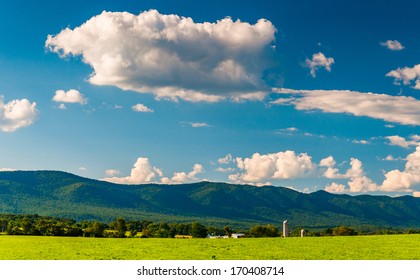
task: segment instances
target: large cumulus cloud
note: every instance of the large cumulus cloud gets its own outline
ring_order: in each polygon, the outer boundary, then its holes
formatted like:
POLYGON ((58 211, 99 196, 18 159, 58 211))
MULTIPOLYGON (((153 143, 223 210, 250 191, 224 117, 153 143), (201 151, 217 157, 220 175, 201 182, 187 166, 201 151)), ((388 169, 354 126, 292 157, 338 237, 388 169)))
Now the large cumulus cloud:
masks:
POLYGON ((132 90, 142 93, 152 93, 159 99, 215 102, 226 98, 239 99, 261 99, 270 91, 261 78, 263 72, 268 66, 269 61, 266 55, 271 48, 276 30, 270 21, 261 19, 255 24, 225 18, 214 23, 207 22, 197 23, 190 18, 176 15, 164 15, 155 10, 151 10, 135 15, 125 12, 105 12, 92 18, 80 26, 73 29, 67 28, 56 35, 48 35, 45 45, 49 50, 63 56, 81 56, 84 62, 90 65, 94 70, 89 79, 92 84, 101 85, 113 85, 125 90, 132 90))

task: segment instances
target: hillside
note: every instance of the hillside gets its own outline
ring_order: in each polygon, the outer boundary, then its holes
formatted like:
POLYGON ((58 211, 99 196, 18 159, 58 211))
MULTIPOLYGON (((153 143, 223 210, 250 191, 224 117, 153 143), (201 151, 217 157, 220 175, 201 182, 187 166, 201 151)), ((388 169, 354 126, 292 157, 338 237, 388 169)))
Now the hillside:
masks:
POLYGON ((11 172, 0 172, 0 213, 22 213, 73 218, 77 220, 94 219, 109 221, 121 216, 133 220, 149 219, 156 221, 179 222, 199 221, 208 225, 244 227, 255 224, 272 224, 279 226, 286 218, 292 227, 301 226, 307 228, 333 227, 341 225, 356 226, 371 225, 379 227, 420 227, 420 199, 408 196, 393 198, 385 196, 362 195, 358 196, 340 195, 331 194, 323 191, 307 194, 300 193, 283 187, 259 187, 221 183, 204 182, 179 185, 159 185, 155 184, 135 185, 119 185, 85 178, 64 172, 52 171, 15 171, 11 172))

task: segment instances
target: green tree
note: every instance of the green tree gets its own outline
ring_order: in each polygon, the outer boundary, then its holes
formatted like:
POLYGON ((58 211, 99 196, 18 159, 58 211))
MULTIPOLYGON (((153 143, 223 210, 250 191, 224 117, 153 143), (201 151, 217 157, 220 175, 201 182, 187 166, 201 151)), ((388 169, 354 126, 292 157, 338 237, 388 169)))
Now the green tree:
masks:
POLYGON ((136 236, 138 232, 142 232, 143 227, 142 226, 142 222, 140 221, 131 221, 127 223, 127 229, 130 233, 131 238, 136 236))
POLYGON ((225 233, 225 235, 227 235, 228 237, 232 237, 231 236, 233 232, 228 226, 225 226, 223 229, 225 233))
POLYGON ((0 224, 1 232, 6 232, 8 224, 8 220, 3 218, 1 219, 0 220, 0 224))
POLYGON ((33 234, 34 229, 31 221, 28 217, 24 217, 21 223, 21 226, 23 234, 28 235, 33 234))
POLYGON ((103 237, 104 235, 104 231, 106 227, 106 225, 100 222, 96 221, 89 226, 83 229, 83 234, 84 236, 95 237, 103 237))
POLYGON ((201 224, 197 222, 193 222, 191 226, 191 235, 196 238, 205 238, 207 235, 207 229, 201 224))
POLYGON ((117 233, 117 237, 122 238, 124 238, 127 230, 127 225, 125 219, 124 219, 120 217, 116 220, 117 228, 116 227, 117 233))
POLYGON ((248 233, 249 236, 254 237, 276 237, 280 236, 279 230, 275 227, 273 225, 261 226, 263 225, 258 225, 251 228, 251 229, 248 233))
POLYGON ((345 226, 340 226, 335 228, 334 227, 332 234, 335 236, 348 236, 357 235, 357 232, 352 228, 345 226))

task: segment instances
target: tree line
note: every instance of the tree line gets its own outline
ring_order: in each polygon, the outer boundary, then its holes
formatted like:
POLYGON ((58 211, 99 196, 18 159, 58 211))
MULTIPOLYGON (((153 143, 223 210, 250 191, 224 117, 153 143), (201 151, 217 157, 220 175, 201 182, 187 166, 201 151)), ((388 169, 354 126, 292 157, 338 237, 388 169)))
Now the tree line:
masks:
MULTIPOLYGON (((0 214, 0 229, 3 234, 16 235, 62 236, 85 237, 106 237, 121 238, 130 237, 153 238, 173 238, 177 236, 190 236, 196 238, 204 238, 208 236, 226 236, 230 237, 233 233, 244 233, 243 237, 249 237, 253 238, 262 237, 281 237, 283 232, 273 225, 256 225, 249 229, 237 231, 226 226, 223 228, 218 228, 211 226, 206 226, 198 222, 184 223, 177 223, 155 222, 149 220, 127 221, 123 218, 118 218, 108 224, 98 221, 84 221, 78 222, 72 219, 51 217, 47 217, 36 215, 0 214)), ((341 226, 333 228, 329 228, 318 231, 314 230, 305 232, 307 236, 347 236, 365 234, 382 234, 405 233, 420 233, 420 229, 400 230, 379 230, 375 232, 364 233, 358 232, 353 228, 345 226, 341 226)), ((302 228, 297 228, 290 232, 290 236, 300 236, 302 228)))

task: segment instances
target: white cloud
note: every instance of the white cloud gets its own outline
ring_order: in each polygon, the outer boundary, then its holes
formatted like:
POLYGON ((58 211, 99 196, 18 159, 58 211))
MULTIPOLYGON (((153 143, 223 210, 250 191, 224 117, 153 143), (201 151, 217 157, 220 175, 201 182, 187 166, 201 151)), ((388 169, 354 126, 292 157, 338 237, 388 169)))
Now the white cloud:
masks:
POLYGON ((203 123, 201 123, 199 122, 194 122, 190 123, 191 126, 195 128, 204 127, 208 127, 210 126, 206 123, 201 122, 203 123))
POLYGON ((399 41, 395 40, 388 40, 385 42, 381 42, 380 45, 386 47, 390 50, 397 51, 404 49, 404 47, 399 41))
POLYGON ((184 126, 185 125, 192 126, 190 127, 197 128, 208 127, 212 126, 204 122, 180 122, 180 124, 184 126))
POLYGON ((56 102, 71 103, 79 103, 82 105, 87 104, 87 99, 78 91, 74 89, 71 89, 67 91, 61 90, 56 90, 55 94, 52 100, 56 102))
POLYGON ((222 173, 229 173, 234 171, 235 169, 233 168, 228 167, 230 168, 224 168, 220 167, 215 170, 222 173))
POLYGON ((155 10, 150 10, 137 15, 126 12, 105 12, 92 18, 80 26, 73 29, 67 28, 56 35, 48 35, 45 45, 51 52, 58 53, 61 57, 72 56, 81 56, 84 62, 94 68, 89 80, 94 85, 113 85, 125 90, 132 90, 142 93, 153 93, 157 99, 184 100, 194 102, 204 101, 215 102, 228 98, 235 100, 248 99, 261 99, 270 91, 261 77, 263 71, 269 67, 267 52, 272 50, 270 45, 274 42, 276 29, 270 21, 261 19, 255 24, 225 18, 214 23, 195 23, 193 19, 176 15, 163 15, 155 10))
POLYGON ((132 105, 132 109, 137 112, 143 112, 148 113, 150 112, 151 113, 155 111, 142 104, 137 104, 133 106, 132 105))
POLYGON ((335 193, 343 193, 347 192, 347 191, 344 184, 338 184, 333 182, 333 183, 330 184, 326 186, 324 190, 328 192, 335 193))
POLYGON ((415 151, 406 157, 406 161, 405 169, 402 171, 396 169, 388 172, 385 175, 385 179, 382 185, 381 189, 384 191, 412 191, 412 187, 420 184, 420 145, 418 145, 415 151))
POLYGON ((393 70, 386 74, 387 77, 391 77, 395 79, 396 80, 394 80, 396 84, 400 84, 401 82, 405 85, 409 85, 413 82, 415 83, 414 88, 420 90, 420 64, 417 64, 411 68, 409 67, 399 68, 395 70, 393 70))
POLYGON ((353 140, 352 143, 365 145, 369 145, 371 143, 369 141, 365 140, 353 140))
POLYGON ((351 167, 346 173, 346 175, 350 177, 350 182, 349 180, 348 184, 350 188, 349 191, 352 192, 368 192, 377 191, 378 189, 378 185, 370 180, 365 174, 363 168, 362 163, 359 159, 351 158, 351 167))
POLYGON ((330 58, 325 57, 324 53, 318 52, 320 53, 313 54, 312 59, 307 58, 306 61, 306 67, 310 69, 310 74, 311 72, 312 77, 316 77, 316 72, 319 68, 323 67, 324 68, 328 71, 330 72, 331 70, 331 66, 334 62, 334 58, 330 57, 330 58))
POLYGON ((110 177, 102 179, 102 180, 114 183, 121 184, 136 184, 149 183, 153 181, 156 176, 162 176, 162 171, 156 167, 153 167, 150 163, 148 158, 139 157, 133 167, 129 176, 123 177, 110 177))
POLYGON ((63 104, 61 104, 58 106, 56 107, 62 110, 66 110, 67 109, 65 105, 66 104, 61 103, 63 104))
POLYGON ((184 172, 175 172, 172 178, 170 179, 166 177, 162 178, 161 182, 165 184, 177 184, 193 182, 199 180, 195 177, 199 174, 204 172, 204 170, 203 166, 199 164, 195 164, 193 167, 193 170, 188 173, 184 172))
POLYGON ((20 128, 31 125, 34 121, 38 113, 35 102, 31 102, 26 99, 17 100, 13 100, 5 104, 4 101, 3 96, 0 96, 0 131, 7 132, 11 132, 15 131, 20 128))
POLYGON ((328 168, 328 169, 324 174, 325 177, 333 179, 349 178, 348 184, 349 188, 345 188, 345 186, 341 184, 333 183, 325 187, 325 190, 331 192, 349 192, 354 193, 379 191, 379 186, 366 176, 364 171, 363 166, 361 161, 355 158, 351 158, 350 164, 351 166, 346 172, 345 174, 339 174, 337 169, 333 168, 334 165, 331 163, 332 166, 328 168))
POLYGON ((390 136, 384 137, 390 141, 389 145, 398 146, 405 148, 409 148, 411 146, 416 146, 420 144, 420 140, 418 136, 419 135, 412 135, 411 137, 412 141, 408 141, 404 138, 400 136, 396 135, 392 135, 394 136, 390 136))
POLYGON ((297 90, 291 89, 279 88, 272 91, 282 94, 292 94, 294 98, 288 98, 288 102, 281 102, 273 101, 271 104, 295 105, 297 110, 311 110, 318 109, 330 113, 346 113, 358 116, 364 116, 396 123, 407 125, 420 125, 420 101, 412 97, 400 96, 394 96, 383 94, 367 93, 345 90, 297 90))
POLYGON ((413 196, 416 197, 420 197, 420 191, 415 191, 414 193, 413 191, 413 196))
POLYGON ((219 158, 218 161, 220 164, 229 164, 229 163, 233 162, 233 158, 231 154, 227 154, 224 158, 219 158))
POLYGON ((336 163, 336 162, 332 156, 329 156, 329 157, 322 159, 319 164, 320 167, 327 167, 326 171, 323 174, 324 178, 335 179, 349 178, 349 176, 345 174, 340 174, 338 169, 336 167, 335 169, 336 163))
POLYGON ((0 168, 0 172, 3 172, 16 171, 16 169, 8 168, 0 168))
POLYGON ((120 174, 120 171, 116 169, 109 169, 105 171, 105 174, 110 177, 114 177, 120 174))
POLYGON ((287 151, 270 154, 262 155, 258 153, 254 153, 251 158, 236 158, 237 163, 237 167, 244 171, 241 173, 229 175, 229 179, 236 182, 249 182, 254 183, 266 181, 270 179, 287 179, 303 177, 312 171, 316 166, 312 163, 312 158, 305 153, 297 154, 293 151, 287 151))
POLYGON ((330 157, 325 158, 320 161, 319 166, 326 167, 333 167, 337 164, 336 163, 333 157, 332 156, 328 156, 330 157))
MULTIPOLYGON (((382 191, 383 192, 413 192, 412 186, 420 185, 420 145, 416 147, 416 151, 408 155, 405 160, 407 160, 404 171, 396 170, 391 170, 385 174, 385 179, 381 185, 378 185, 366 176, 365 171, 364 173, 362 162, 352 157, 350 162, 351 168, 347 170, 345 174, 339 174, 337 169, 334 168, 336 162, 330 157, 322 160, 320 166, 328 167, 328 170, 324 173, 324 177, 334 179, 342 179, 347 178, 349 179, 348 184, 349 188, 345 188, 342 184, 333 183, 325 187, 325 191, 336 192, 349 192, 353 193, 382 191)), ((386 160, 398 160, 391 156, 387 156, 386 160)))
POLYGON ((389 155, 384 159, 382 160, 387 161, 399 161, 403 160, 403 159, 399 157, 397 158, 393 157, 395 156, 389 155))

